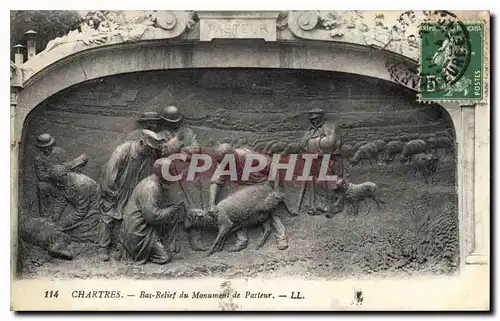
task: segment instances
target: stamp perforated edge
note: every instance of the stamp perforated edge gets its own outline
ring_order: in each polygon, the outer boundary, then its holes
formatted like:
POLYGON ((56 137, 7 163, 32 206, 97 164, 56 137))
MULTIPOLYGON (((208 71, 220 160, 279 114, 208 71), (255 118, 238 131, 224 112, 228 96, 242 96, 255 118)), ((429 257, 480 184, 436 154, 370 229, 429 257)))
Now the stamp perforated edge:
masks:
MULTIPOLYGON (((489 80, 490 66, 489 68, 490 57, 489 53, 490 53, 489 47, 490 43, 490 27, 489 22, 484 19, 476 19, 472 20, 463 20, 464 24, 468 24, 481 23, 483 26, 484 35, 483 44, 483 54, 484 58, 482 62, 483 76, 483 82, 482 86, 483 96, 481 99, 474 100, 468 99, 426 99, 422 97, 420 92, 417 93, 417 102, 423 104, 446 103, 457 103, 462 105, 483 104, 489 102, 489 80)), ((421 61, 422 57, 420 54, 422 51, 422 42, 420 37, 418 38, 419 50, 419 61, 418 65, 419 79, 422 72, 422 65, 421 61)), ((417 87, 420 88, 420 83, 417 87)))

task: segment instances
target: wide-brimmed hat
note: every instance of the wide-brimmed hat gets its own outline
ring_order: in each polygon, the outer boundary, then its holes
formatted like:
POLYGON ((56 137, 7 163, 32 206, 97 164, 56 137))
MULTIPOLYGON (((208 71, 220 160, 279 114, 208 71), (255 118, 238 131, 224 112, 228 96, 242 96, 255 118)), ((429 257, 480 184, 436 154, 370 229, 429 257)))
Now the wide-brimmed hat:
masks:
POLYGON ((182 117, 182 116, 179 110, 176 106, 171 105, 166 107, 165 107, 161 113, 160 114, 160 118, 168 122, 175 123, 181 121, 182 117))
POLYGON ((69 172, 66 166, 62 165, 53 165, 53 166, 49 168, 48 174, 50 179, 52 180, 56 180, 61 177, 65 175, 69 172))
POLYGON ((54 144, 55 140, 50 134, 46 133, 45 133, 38 136, 36 141, 35 144, 38 147, 46 147, 50 146, 54 144))
POLYGON ((158 121, 161 119, 158 113, 153 111, 149 111, 141 114, 141 117, 136 121, 139 122, 139 123, 153 121, 158 121))
POLYGON ((308 111, 309 117, 310 118, 312 119, 317 118, 325 114, 324 110, 320 108, 315 108, 308 111))
POLYGON ((141 130, 141 137, 147 145, 155 149, 159 148, 160 145, 162 140, 157 133, 154 132, 150 130, 141 130))

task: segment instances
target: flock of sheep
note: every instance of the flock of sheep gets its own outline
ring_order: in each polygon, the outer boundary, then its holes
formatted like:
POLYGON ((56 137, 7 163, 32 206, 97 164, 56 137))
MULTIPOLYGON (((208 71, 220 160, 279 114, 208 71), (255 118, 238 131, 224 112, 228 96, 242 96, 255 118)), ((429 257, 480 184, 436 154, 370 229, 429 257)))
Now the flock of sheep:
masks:
POLYGON ((349 159, 349 166, 355 166, 360 163, 362 167, 365 162, 372 164, 372 160, 378 163, 380 158, 387 164, 391 163, 398 156, 401 163, 410 165, 410 168, 414 170, 415 177, 420 172, 423 176, 427 184, 430 177, 432 183, 436 172, 439 160, 438 155, 440 151, 445 153, 445 160, 448 154, 454 152, 454 140, 449 136, 438 136, 435 134, 422 134, 417 139, 413 139, 406 142, 399 140, 389 140, 391 141, 378 140, 371 142, 360 142, 353 146, 348 145, 344 145, 341 152, 344 159, 349 159))
MULTIPOLYGON (((353 167, 359 165, 362 167, 367 163, 371 165, 383 162, 390 164, 399 156, 400 163, 407 164, 414 171, 414 175, 421 173, 427 184, 430 177, 433 182, 439 160, 438 153, 444 153, 444 160, 446 160, 449 154, 453 154, 455 147, 455 142, 451 135, 446 131, 426 134, 413 134, 403 135, 399 137, 390 137, 373 141, 360 141, 353 145, 349 144, 343 144, 341 151, 342 158, 348 161, 343 164, 347 167, 353 167)), ((231 141, 230 143, 236 147, 248 146, 253 150, 257 152, 270 155, 275 154, 279 154, 286 155, 301 152, 300 146, 296 139, 290 138, 268 140, 270 139, 259 138, 250 143, 245 139, 233 139, 227 137, 219 142, 226 142, 231 141)))
MULTIPOLYGON (((427 134, 411 134, 398 137, 392 137, 371 141, 361 141, 353 145, 349 144, 343 144, 341 151, 342 158, 349 161, 344 164, 350 167, 360 165, 363 167, 367 162, 371 165, 380 161, 390 164, 399 156, 399 160, 404 164, 409 164, 410 168, 414 170, 414 176, 421 172, 427 184, 429 177, 433 181, 439 160, 438 153, 445 153, 445 159, 454 152, 455 145, 452 137, 447 131, 427 134)), ((280 153, 285 155, 300 152, 299 144, 295 141, 288 141, 287 139, 271 140, 257 139, 249 145, 245 139, 241 139, 234 145, 239 146, 246 145, 251 147, 255 151, 266 154, 271 154, 280 153)))

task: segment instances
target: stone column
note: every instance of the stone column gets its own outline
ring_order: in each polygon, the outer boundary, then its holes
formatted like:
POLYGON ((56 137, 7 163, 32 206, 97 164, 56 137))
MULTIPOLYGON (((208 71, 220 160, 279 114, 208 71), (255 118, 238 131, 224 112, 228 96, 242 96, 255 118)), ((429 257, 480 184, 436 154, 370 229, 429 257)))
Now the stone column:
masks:
POLYGON ((470 250, 467 254, 466 261, 467 264, 488 264, 489 242, 489 225, 490 205, 489 188, 490 178, 489 163, 490 159, 489 148, 490 135, 489 124, 489 104, 478 104, 474 106, 462 107, 472 111, 469 118, 473 118, 475 126, 469 129, 474 131, 474 145, 471 147, 474 151, 474 158, 475 162, 473 178, 474 184, 473 196, 474 202, 472 205, 472 216, 471 221, 473 228, 471 232, 473 236, 470 246, 470 250))
MULTIPOLYGON (((11 232, 11 267, 12 275, 15 275, 17 266, 18 236, 18 228, 19 204, 18 200, 19 184, 19 159, 21 135, 20 136, 21 130, 19 127, 18 98, 21 91, 23 82, 22 63, 22 53, 18 52, 16 55, 16 63, 11 63, 10 86, 10 153, 11 175, 11 197, 10 202, 11 214, 10 212, 11 218, 10 222, 12 227, 11 232)), ((16 47, 20 51, 20 46, 16 47)))
POLYGON ((21 88, 11 84, 10 99, 10 124, 11 128, 10 151, 11 177, 11 191, 10 206, 11 210, 10 217, 11 227, 11 275, 16 275, 17 265, 18 237, 18 221, 19 210, 18 195, 19 173, 19 156, 20 138, 17 134, 16 122, 17 122, 16 116, 17 100, 19 92, 21 88))
POLYGON ((489 197, 485 191, 489 186, 489 142, 489 115, 487 106, 480 109, 475 105, 460 105, 456 103, 443 103, 442 105, 448 112, 452 119, 455 128, 457 160, 457 181, 459 225, 461 266, 468 264, 484 264, 488 263, 487 256, 488 233, 489 197), (479 185, 481 181, 486 182, 485 186, 479 185))
POLYGON ((463 223, 460 228, 463 230, 464 241, 462 243, 464 257, 467 264, 468 257, 473 250, 476 236, 475 225, 475 201, 475 151, 475 105, 460 105, 461 113, 461 120, 462 126, 460 144, 459 148, 461 152, 458 165, 461 170, 461 190, 460 197, 462 200, 461 212, 462 212, 463 223))

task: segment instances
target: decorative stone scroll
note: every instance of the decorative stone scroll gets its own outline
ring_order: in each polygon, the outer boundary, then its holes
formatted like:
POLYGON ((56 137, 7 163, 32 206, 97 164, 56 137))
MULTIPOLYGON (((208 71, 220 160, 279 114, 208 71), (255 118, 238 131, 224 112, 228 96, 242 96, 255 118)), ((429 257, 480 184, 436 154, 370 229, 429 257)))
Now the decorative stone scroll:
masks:
POLYGON ((200 22, 200 41, 210 41, 214 39, 263 39, 266 41, 277 41, 277 19, 280 12, 207 12, 197 12, 200 22))
POLYGON ((25 80, 40 69, 58 60, 76 52, 97 46, 135 42, 143 40, 169 39, 178 37, 182 34, 194 24, 193 13, 186 11, 135 11, 126 16, 122 11, 95 11, 81 24, 80 28, 70 31, 67 35, 53 39, 49 42, 44 50, 25 63, 22 67, 25 80))
POLYGON ((288 16, 288 25, 292 33, 299 38, 315 40, 344 42, 355 43, 395 52, 418 61, 418 45, 415 21, 423 17, 423 13, 412 12, 399 13, 391 15, 367 11, 348 10, 346 11, 291 11, 288 16))

